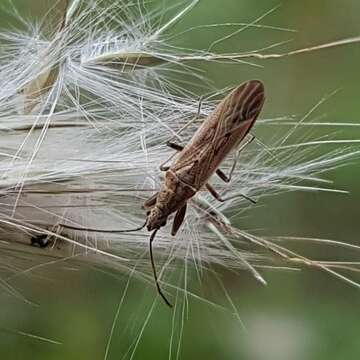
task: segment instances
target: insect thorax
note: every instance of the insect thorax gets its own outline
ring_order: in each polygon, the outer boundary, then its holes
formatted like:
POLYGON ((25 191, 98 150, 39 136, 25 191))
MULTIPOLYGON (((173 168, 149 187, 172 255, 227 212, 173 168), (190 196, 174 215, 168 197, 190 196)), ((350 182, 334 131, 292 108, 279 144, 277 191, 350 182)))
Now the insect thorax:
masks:
POLYGON ((165 180, 159 193, 157 199, 156 206, 160 208, 165 212, 171 213, 182 207, 185 202, 193 196, 194 196, 197 190, 190 185, 186 183, 172 170, 168 170, 165 175, 165 180))

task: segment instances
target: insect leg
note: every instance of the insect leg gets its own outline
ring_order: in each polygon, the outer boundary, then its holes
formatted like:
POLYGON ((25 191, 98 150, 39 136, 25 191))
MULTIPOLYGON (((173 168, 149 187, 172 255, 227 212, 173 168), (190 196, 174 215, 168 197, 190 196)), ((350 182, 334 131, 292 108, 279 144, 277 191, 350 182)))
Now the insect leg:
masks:
MULTIPOLYGON (((166 163, 160 165, 160 170, 164 172, 168 171, 170 168, 170 166, 165 166, 164 164, 166 163)), ((167 163, 170 159, 165 162, 167 163)))
MULTIPOLYGON (((169 147, 177 151, 181 151, 184 147, 183 146, 170 141, 169 141, 165 144, 169 147)), ((166 166, 165 164, 167 164, 175 155, 176 154, 172 154, 165 162, 160 165, 160 169, 161 171, 165 171, 169 170, 170 166, 166 166)))
MULTIPOLYGON (((173 142, 171 141, 175 138, 181 139, 180 137, 180 133, 181 133, 191 125, 197 120, 200 119, 202 103, 203 101, 203 97, 202 95, 199 99, 198 107, 196 116, 194 117, 188 122, 175 134, 173 136, 167 143, 168 144, 173 142)), ((169 146, 171 147, 170 144, 169 146)), ((176 148, 175 150, 177 150, 176 148)))
MULTIPOLYGON (((177 132, 175 136, 174 136, 168 141, 167 141, 166 145, 172 149, 173 149, 179 152, 183 150, 185 146, 176 143, 172 141, 173 137, 179 137, 179 134, 192 124, 195 121, 200 117, 202 101, 202 97, 200 97, 199 102, 197 113, 196 117, 194 118, 186 124, 177 132)), ((172 159, 175 154, 173 154, 170 158, 160 165, 160 169, 161 171, 165 171, 169 170, 170 167, 164 165, 167 163, 172 159)))
POLYGON ((227 183, 231 181, 231 178, 236 167, 241 151, 255 139, 255 137, 254 135, 250 135, 252 136, 242 144, 237 150, 236 154, 235 159, 231 168, 228 177, 221 169, 217 169, 216 172, 216 173, 224 182, 228 182, 227 183))
POLYGON ((179 229, 181 225, 182 224, 186 213, 187 203, 186 203, 177 211, 174 219, 172 228, 171 233, 172 236, 175 236, 179 229))
POLYGON ((160 165, 160 167, 159 167, 161 171, 165 171, 169 170, 170 166, 165 165, 176 155, 174 154, 172 154, 167 160, 160 165))
POLYGON ((144 202, 143 207, 146 208, 150 208, 154 206, 156 202, 158 194, 158 192, 157 192, 154 194, 148 199, 144 202))
POLYGON ((159 284, 157 274, 154 260, 152 246, 153 241, 158 230, 158 229, 151 234, 149 244, 150 257, 153 274, 157 290, 159 294, 163 299, 167 305, 171 308, 173 308, 172 307, 171 303, 167 300, 166 296, 164 295, 159 284))
POLYGON ((167 141, 166 145, 171 148, 177 151, 182 151, 184 147, 184 146, 181 145, 173 142, 171 141, 167 141))
POLYGON ((176 135, 178 135, 188 127, 194 122, 198 119, 200 118, 201 113, 201 109, 203 100, 203 96, 200 96, 198 106, 197 113, 195 117, 186 124, 178 131, 176 135))
POLYGON ((249 197, 243 194, 236 194, 236 195, 225 198, 222 198, 220 194, 208 183, 207 182, 206 187, 207 189, 213 197, 217 200, 221 202, 224 202, 238 197, 242 197, 251 202, 256 205, 256 201, 249 197))
POLYGON ((201 110, 203 99, 204 101, 204 96, 200 96, 198 106, 197 112, 196 119, 199 119, 201 114, 201 110))

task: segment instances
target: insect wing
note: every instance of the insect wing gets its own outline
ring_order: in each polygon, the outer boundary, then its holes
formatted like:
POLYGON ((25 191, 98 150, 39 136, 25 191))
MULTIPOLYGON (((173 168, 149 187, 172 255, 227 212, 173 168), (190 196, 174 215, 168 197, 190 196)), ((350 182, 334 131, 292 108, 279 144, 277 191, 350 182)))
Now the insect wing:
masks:
POLYGON ((196 132, 193 137, 181 153, 175 162, 172 167, 176 172, 195 163, 197 168, 197 180, 194 186, 198 188, 205 183, 228 153, 241 142, 251 129, 257 118, 262 108, 265 99, 263 83, 257 80, 252 80, 242 84, 235 89, 220 102, 213 112, 204 122, 196 132))
POLYGON ((259 80, 251 80, 241 85, 235 89, 221 102, 216 110, 218 119, 214 140, 219 143, 222 138, 230 136, 233 132, 236 132, 243 137, 238 141, 241 141, 250 130, 258 116, 262 108, 265 99, 264 92, 264 86, 259 80))

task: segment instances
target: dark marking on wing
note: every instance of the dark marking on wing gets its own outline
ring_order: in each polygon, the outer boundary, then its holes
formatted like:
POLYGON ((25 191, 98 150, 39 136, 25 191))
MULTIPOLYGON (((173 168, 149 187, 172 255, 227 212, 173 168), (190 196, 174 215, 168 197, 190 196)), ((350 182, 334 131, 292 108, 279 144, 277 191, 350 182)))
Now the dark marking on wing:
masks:
POLYGON ((229 139, 232 134, 233 133, 229 132, 223 136, 218 143, 216 147, 214 147, 214 155, 215 157, 226 144, 229 140, 229 139))
POLYGON ((186 169, 189 165, 194 176, 194 186, 199 189, 208 179, 231 150, 238 145, 251 129, 261 110, 265 99, 263 84, 257 80, 251 80, 239 86, 230 93, 218 104, 213 113, 209 116, 195 133, 190 141, 172 165, 172 170, 177 172, 181 170, 190 171, 186 169))

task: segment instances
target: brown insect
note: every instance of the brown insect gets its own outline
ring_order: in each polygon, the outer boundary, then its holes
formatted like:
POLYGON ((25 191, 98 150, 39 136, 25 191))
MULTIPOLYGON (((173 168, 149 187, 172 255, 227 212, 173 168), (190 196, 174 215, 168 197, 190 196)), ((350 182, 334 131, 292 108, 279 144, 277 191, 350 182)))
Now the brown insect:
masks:
MULTIPOLYGON (((158 282, 152 249, 152 244, 158 230, 166 225, 168 217, 175 212, 171 233, 174 237, 183 222, 186 213, 187 203, 197 192, 206 189, 219 201, 225 201, 208 182, 209 178, 215 173, 225 182, 229 182, 236 163, 235 161, 228 177, 218 168, 220 164, 233 148, 240 148, 240 144, 252 128, 262 108, 265 99, 263 83, 257 80, 251 80, 240 85, 224 98, 210 115, 206 118, 185 147, 169 142, 168 145, 179 152, 176 158, 169 167, 160 167, 166 173, 159 192, 150 197, 143 205, 148 209, 146 223, 141 227, 129 231, 137 231, 146 226, 148 231, 153 231, 150 237, 150 257, 155 281, 158 292, 168 306, 172 306, 163 293, 158 282)), ((65 225, 65 227, 79 230, 80 229, 65 225)), ((80 230, 101 231, 94 229, 85 229, 80 230)), ((126 232, 124 231, 109 231, 104 232, 126 232)))

